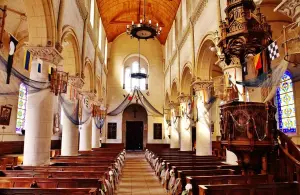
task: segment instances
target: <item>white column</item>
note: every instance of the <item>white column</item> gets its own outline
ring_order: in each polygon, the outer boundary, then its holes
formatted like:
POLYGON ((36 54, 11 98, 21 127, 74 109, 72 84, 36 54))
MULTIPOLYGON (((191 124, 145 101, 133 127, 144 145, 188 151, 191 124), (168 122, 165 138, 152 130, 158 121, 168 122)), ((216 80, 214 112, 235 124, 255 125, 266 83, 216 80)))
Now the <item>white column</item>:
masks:
POLYGON ((100 131, 96 126, 95 122, 95 118, 93 116, 92 121, 92 148, 98 148, 100 147, 99 143, 100 135, 100 131))
POLYGON ((28 94, 28 99, 26 112, 25 129, 24 150, 23 165, 32 166, 46 165, 50 163, 50 158, 51 138, 53 130, 53 109, 54 107, 53 102, 55 97, 50 90, 43 90, 33 94, 28 94))
POLYGON ((175 113, 175 109, 178 109, 176 108, 172 108, 171 111, 172 115, 171 120, 171 129, 170 127, 171 134, 170 132, 171 136, 170 143, 170 148, 180 148, 179 141, 179 131, 178 131, 180 124, 180 118, 177 118, 175 113))
POLYGON ((77 156, 78 154, 78 141, 79 135, 78 126, 74 125, 69 119, 66 115, 62 108, 61 114, 62 126, 62 130, 61 155, 64 156, 77 156))
POLYGON ((82 125, 80 131, 80 138, 79 147, 79 151, 90 151, 92 149, 92 145, 91 141, 92 137, 92 130, 91 117, 87 122, 82 125))
MULTIPOLYGON (((180 151, 192 151, 192 136, 191 123, 192 121, 187 116, 183 115, 180 119, 180 151)), ((181 99, 181 103, 180 104, 182 109, 186 110, 186 114, 190 113, 187 110, 187 102, 189 98, 189 97, 186 96, 181 99)))
POLYGON ((198 122, 196 124, 196 155, 199 156, 212 155, 212 143, 211 138, 210 121, 210 115, 205 106, 205 103, 208 98, 207 89, 211 86, 212 82, 210 81, 204 81, 198 80, 193 83, 193 88, 195 89, 197 97, 196 105, 197 105, 198 122))
POLYGON ((212 154, 212 150, 211 133, 209 122, 210 122, 209 113, 206 109, 205 107, 204 100, 204 96, 203 91, 200 91, 196 94, 199 95, 199 96, 197 100, 198 112, 198 121, 196 124, 196 155, 199 156, 211 155, 212 154))

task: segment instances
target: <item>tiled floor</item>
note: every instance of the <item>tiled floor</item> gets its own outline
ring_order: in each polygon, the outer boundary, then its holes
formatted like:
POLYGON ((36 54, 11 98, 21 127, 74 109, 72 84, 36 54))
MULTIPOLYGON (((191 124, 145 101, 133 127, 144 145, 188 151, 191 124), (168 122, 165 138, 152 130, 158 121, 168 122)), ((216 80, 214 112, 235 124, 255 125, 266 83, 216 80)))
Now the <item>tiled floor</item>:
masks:
POLYGON ((126 157, 125 165, 122 172, 121 180, 118 186, 116 195, 166 195, 165 191, 160 184, 160 182, 154 173, 151 167, 145 159, 144 153, 140 152, 127 152, 126 157))

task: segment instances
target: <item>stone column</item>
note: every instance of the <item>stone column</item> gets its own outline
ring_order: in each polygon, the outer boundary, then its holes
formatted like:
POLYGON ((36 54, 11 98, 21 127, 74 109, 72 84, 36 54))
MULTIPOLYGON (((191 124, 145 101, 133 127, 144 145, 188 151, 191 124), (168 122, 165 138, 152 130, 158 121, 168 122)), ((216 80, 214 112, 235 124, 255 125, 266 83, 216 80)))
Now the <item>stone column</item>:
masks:
POLYGON ((178 97, 178 98, 180 102, 180 109, 181 113, 180 124, 180 151, 192 151, 192 133, 191 128, 192 130, 191 112, 191 106, 190 108, 188 104, 191 104, 190 97, 191 96, 183 95, 183 94, 178 97))
POLYGON ((61 151, 61 155, 64 156, 77 156, 78 154, 78 141, 79 135, 78 126, 73 124, 67 117, 62 107, 62 113, 61 111, 62 117, 61 115, 62 125, 62 134, 61 151))
MULTIPOLYGON (((92 116, 91 114, 89 118, 80 128, 80 136, 79 147, 79 151, 90 151, 92 148, 92 116)), ((85 102, 87 99, 88 103, 84 102, 84 105, 82 105, 82 110, 87 110, 85 109, 91 110, 91 103, 94 99, 97 96, 93 93, 89 92, 82 92, 83 95, 85 99, 85 102)), ((87 116, 84 116, 84 112, 82 113, 83 117, 82 117, 85 121, 87 116)))
POLYGON ((100 147, 99 143, 100 135, 100 129, 98 129, 95 123, 95 119, 93 116, 92 121, 92 148, 98 148, 100 147))
POLYGON ((179 104, 177 103, 170 103, 171 113, 171 124, 170 131, 171 129, 170 136, 171 134, 170 143, 170 148, 180 148, 179 135, 179 129, 180 123, 179 110, 178 111, 179 104))
POLYGON ((87 122, 82 125, 81 124, 80 131, 80 138, 79 147, 79 151, 90 151, 92 148, 91 137, 92 139, 92 117, 90 117, 87 122))
MULTIPOLYGON (((61 109, 61 114, 62 132, 62 136, 61 155, 64 156, 77 156, 78 154, 78 145, 79 133, 78 126, 72 123, 64 111, 63 106, 61 109)), ((68 92, 66 96, 65 96, 68 100, 72 101, 77 98, 75 93, 73 92, 79 93, 79 92, 83 85, 83 80, 78 77, 74 76, 69 76, 68 87, 68 92), (70 98, 71 94, 73 94, 72 97, 71 96, 70 98)))
MULTIPOLYGON (((29 94, 27 103, 26 107, 25 126, 24 152, 23 155, 23 165, 30 166, 48 165, 50 161, 51 137, 53 133, 53 122, 55 107, 56 107, 55 103, 57 98, 54 95, 49 89, 45 89, 40 91, 36 93, 29 94)), ((30 74, 30 78, 36 80, 44 82, 48 79, 48 66, 58 67, 58 65, 62 59, 62 58, 54 47, 25 47, 30 51, 32 56, 33 56, 32 67, 37 66, 36 62, 43 63, 43 67, 42 72, 38 74, 35 68, 32 68, 30 74)))
POLYGON ((196 155, 199 156, 212 155, 212 140, 211 142, 210 116, 209 112, 206 108, 205 105, 208 98, 207 89, 212 85, 212 81, 198 80, 193 83, 193 87, 196 92, 197 97, 197 101, 195 101, 195 102, 197 106, 198 121, 196 124, 196 155))

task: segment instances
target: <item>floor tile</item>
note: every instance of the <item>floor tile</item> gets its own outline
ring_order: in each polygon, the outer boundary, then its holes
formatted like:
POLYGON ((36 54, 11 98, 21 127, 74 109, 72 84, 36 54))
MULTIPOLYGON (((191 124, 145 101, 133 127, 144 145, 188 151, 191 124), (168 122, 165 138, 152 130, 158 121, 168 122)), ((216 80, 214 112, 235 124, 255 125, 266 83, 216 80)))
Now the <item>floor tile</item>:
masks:
POLYGON ((126 157, 125 165, 122 171, 122 176, 121 174, 120 182, 117 188, 116 194, 119 195, 167 195, 160 182, 153 170, 146 160, 145 161, 144 153, 140 152, 127 152, 126 157))

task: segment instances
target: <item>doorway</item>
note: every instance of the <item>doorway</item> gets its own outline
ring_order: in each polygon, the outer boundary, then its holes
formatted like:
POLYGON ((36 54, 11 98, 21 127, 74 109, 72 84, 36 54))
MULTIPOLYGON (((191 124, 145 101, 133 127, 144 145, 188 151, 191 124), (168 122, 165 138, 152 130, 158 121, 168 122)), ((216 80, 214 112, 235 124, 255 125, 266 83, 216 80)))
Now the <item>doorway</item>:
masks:
POLYGON ((126 149, 129 150, 143 150, 143 122, 141 121, 126 121, 126 149))

